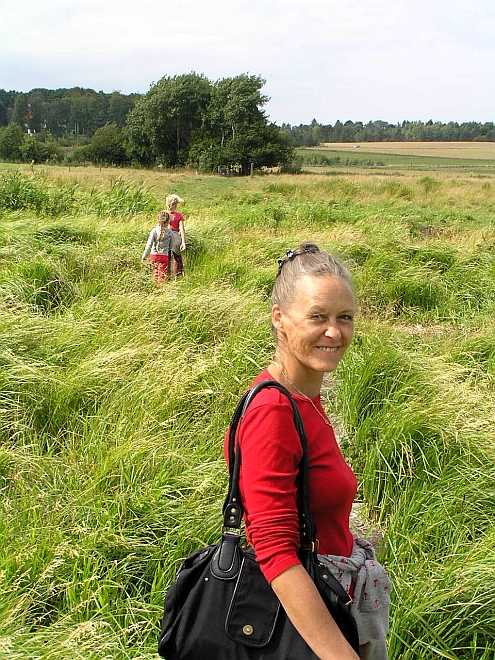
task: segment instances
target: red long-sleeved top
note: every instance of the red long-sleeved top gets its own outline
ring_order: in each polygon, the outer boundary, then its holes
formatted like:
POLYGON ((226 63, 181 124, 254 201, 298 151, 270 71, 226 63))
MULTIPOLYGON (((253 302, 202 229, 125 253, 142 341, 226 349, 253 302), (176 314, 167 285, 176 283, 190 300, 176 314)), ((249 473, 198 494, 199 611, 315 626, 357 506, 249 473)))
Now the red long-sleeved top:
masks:
MULTIPOLYGON (((299 531, 295 482, 302 453, 301 444, 294 425, 291 408, 287 398, 276 389, 265 389, 255 397, 240 424, 238 434, 242 457, 240 480, 240 489, 244 510, 247 540, 253 546, 262 572, 269 582, 289 568, 300 563, 297 553, 299 542, 299 531)), ((320 553, 350 556, 354 540, 349 529, 349 516, 357 488, 357 483, 353 471, 345 461, 338 445, 332 428, 323 419, 328 419, 321 405, 320 396, 312 399, 322 418, 310 401, 297 394, 293 395, 303 420, 308 441, 310 494, 310 508, 316 526, 320 553)), ((266 369, 253 383, 273 378, 266 369)), ((225 439, 226 457, 228 432, 225 439)))

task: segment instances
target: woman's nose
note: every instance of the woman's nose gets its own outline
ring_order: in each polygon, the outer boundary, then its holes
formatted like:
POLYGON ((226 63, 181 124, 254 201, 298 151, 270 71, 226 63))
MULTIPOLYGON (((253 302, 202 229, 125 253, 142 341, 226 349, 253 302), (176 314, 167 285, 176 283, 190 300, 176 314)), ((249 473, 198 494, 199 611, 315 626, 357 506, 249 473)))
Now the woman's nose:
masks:
POLYGON ((327 326, 325 333, 324 333, 326 337, 334 339, 337 339, 341 337, 341 332, 337 324, 333 323, 332 323, 327 326))

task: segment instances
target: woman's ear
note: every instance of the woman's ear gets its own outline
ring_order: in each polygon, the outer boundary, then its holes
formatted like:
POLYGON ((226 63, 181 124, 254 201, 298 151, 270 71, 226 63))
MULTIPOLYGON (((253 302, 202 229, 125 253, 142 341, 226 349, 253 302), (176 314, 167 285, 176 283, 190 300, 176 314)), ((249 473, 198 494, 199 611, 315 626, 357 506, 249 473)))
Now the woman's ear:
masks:
POLYGON ((282 312, 278 304, 274 304, 272 307, 271 318, 273 327, 278 331, 282 329, 283 325, 282 318, 282 312))

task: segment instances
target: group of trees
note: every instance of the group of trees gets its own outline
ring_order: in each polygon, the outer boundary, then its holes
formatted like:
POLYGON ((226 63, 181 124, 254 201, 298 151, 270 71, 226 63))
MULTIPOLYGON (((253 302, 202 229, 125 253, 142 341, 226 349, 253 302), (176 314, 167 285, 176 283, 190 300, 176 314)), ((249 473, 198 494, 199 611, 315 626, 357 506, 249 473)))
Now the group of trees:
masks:
POLYGON ((294 146, 315 146, 323 142, 360 142, 383 141, 495 141, 495 124, 491 122, 466 122, 462 123, 452 122, 447 123, 428 121, 404 121, 395 125, 384 121, 371 121, 367 123, 347 121, 343 123, 337 120, 335 124, 321 125, 314 118, 311 124, 294 126, 287 124, 282 124, 282 128, 291 139, 294 146))
POLYGON ((19 125, 28 133, 39 133, 47 130, 53 137, 82 136, 92 136, 96 129, 112 122, 123 128, 128 113, 140 96, 136 94, 126 95, 117 92, 107 93, 76 87, 77 88, 52 90, 44 89, 33 89, 29 93, 25 93, 0 89, 0 127, 13 123, 19 125))
POLYGON ((59 161, 63 159, 63 149, 53 137, 48 133, 44 133, 37 136, 26 134, 18 124, 12 123, 7 126, 0 128, 0 160, 5 160, 31 162, 59 161))
POLYGON ((269 99, 260 92, 265 82, 260 76, 245 74, 212 82, 202 75, 191 73, 173 77, 164 77, 140 100, 129 114, 127 123, 129 150, 132 159, 144 164, 159 162, 167 166, 190 165, 202 170, 215 170, 219 167, 238 167, 241 173, 247 173, 253 163, 253 167, 284 165, 292 159, 292 151, 288 138, 274 123, 269 123, 263 107, 269 99))
POLYGON ((0 91, 0 158, 15 160, 40 160, 64 158, 70 162, 91 161, 101 163, 177 166, 189 165, 202 170, 214 171, 221 168, 246 174, 253 167, 284 165, 292 159, 293 153, 288 136, 274 124, 269 122, 263 108, 269 99, 260 92, 265 82, 260 76, 244 74, 212 82, 203 75, 192 73, 171 77, 164 77, 143 96, 97 93, 92 90, 34 90, 28 94, 0 91))

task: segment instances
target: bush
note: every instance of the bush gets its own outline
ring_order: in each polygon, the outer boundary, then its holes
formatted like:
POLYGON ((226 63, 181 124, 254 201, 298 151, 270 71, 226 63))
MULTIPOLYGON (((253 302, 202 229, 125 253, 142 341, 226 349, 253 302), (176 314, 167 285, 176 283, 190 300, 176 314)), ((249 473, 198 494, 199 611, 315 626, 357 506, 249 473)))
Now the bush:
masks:
POLYGON ((21 160, 28 162, 40 163, 50 160, 57 162, 62 160, 62 150, 55 141, 51 140, 44 141, 43 139, 32 135, 27 135, 21 147, 21 160))
POLYGON ((120 165, 128 161, 126 150, 125 140, 123 131, 115 124, 108 124, 96 130, 91 140, 90 148, 88 151, 90 158, 93 162, 120 165))
POLYGON ((9 124, 8 126, 0 129, 0 159, 15 161, 22 159, 22 147, 24 139, 24 134, 21 128, 16 124, 9 124))
POLYGON ((75 148, 70 152, 66 155, 65 160, 68 164, 81 164, 87 162, 91 162, 93 159, 93 153, 92 148, 90 144, 86 145, 82 145, 75 148))

